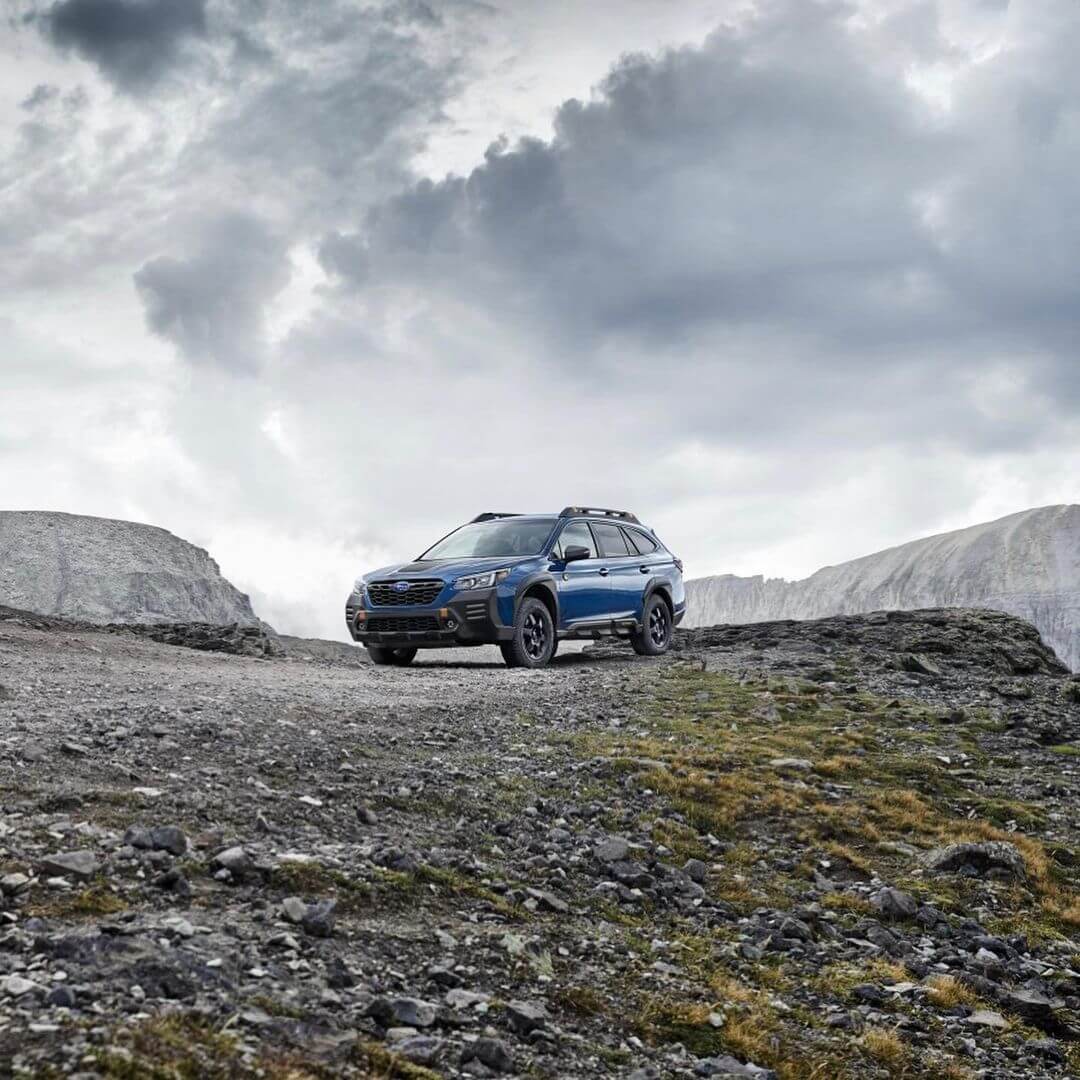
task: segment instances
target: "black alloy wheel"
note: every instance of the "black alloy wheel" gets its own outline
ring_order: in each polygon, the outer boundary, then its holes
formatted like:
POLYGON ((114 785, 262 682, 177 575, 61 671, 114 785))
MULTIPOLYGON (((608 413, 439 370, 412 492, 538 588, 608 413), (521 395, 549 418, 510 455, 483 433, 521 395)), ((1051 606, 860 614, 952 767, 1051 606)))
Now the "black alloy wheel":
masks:
POLYGON ((673 629, 673 622, 671 610, 664 596, 654 593, 645 603, 641 630, 631 633, 631 644, 638 655, 657 656, 667 652, 671 644, 673 629))
POLYGON ((524 620, 522 637, 524 653, 534 662, 542 658, 548 646, 548 627, 538 611, 530 611, 524 620))
POLYGON ((514 667, 538 668, 545 666, 553 656, 557 645, 555 628, 551 613, 542 601, 534 597, 527 597, 520 605, 516 614, 513 638, 499 646, 507 666, 514 667))
POLYGON ((658 648, 663 648, 667 643, 670 631, 670 625, 666 605, 661 603, 652 606, 649 618, 649 634, 653 644, 658 648))

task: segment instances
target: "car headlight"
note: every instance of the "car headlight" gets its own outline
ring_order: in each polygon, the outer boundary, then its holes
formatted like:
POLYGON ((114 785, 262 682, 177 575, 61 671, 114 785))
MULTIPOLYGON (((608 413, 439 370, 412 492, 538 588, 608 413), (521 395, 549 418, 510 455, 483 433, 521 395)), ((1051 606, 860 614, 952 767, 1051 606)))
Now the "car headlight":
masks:
POLYGON ((454 583, 455 590, 461 591, 490 588, 506 578, 509 574, 509 569, 501 569, 481 574, 459 578, 454 583))
POLYGON ((360 597, 364 596, 366 587, 364 579, 360 578, 354 582, 353 591, 354 595, 360 597))

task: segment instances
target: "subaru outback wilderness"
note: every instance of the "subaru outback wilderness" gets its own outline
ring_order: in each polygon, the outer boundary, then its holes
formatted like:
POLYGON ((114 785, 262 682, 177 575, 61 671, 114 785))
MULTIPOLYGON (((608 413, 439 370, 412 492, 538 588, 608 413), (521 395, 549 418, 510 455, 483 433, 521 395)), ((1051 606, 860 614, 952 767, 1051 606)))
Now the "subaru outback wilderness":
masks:
POLYGON ((446 536, 412 562, 376 570, 357 581, 346 605, 346 622, 353 639, 365 645, 375 664, 407 666, 421 648, 497 644, 509 667, 543 667, 555 654, 560 640, 570 638, 628 637, 637 653, 656 656, 668 651, 674 628, 686 614, 681 562, 631 512, 570 506, 557 515, 485 513, 446 536))

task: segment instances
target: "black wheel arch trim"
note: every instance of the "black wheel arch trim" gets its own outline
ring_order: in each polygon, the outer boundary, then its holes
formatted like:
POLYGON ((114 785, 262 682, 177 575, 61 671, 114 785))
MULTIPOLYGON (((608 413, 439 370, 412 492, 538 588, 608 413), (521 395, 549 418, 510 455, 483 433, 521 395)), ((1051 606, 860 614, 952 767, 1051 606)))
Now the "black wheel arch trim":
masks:
POLYGON ((641 615, 641 622, 644 627, 644 613, 649 601, 655 593, 660 592, 667 604, 673 623, 675 619, 674 603, 671 584, 665 580, 661 579, 649 583, 643 595, 641 615))
POLYGON ((541 586, 550 598, 553 615, 554 631, 558 632, 560 624, 560 607, 557 587, 553 576, 549 572, 539 571, 528 576, 520 583, 515 591, 514 600, 514 620, 522 599, 528 591, 536 586, 541 586))

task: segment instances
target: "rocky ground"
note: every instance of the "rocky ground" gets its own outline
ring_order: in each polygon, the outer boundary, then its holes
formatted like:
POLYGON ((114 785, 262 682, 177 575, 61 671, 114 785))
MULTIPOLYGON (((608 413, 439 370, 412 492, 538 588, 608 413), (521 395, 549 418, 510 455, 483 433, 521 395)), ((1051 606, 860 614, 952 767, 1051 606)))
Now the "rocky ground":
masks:
POLYGON ((999 613, 952 611, 885 614, 683 632, 672 655, 655 663, 613 646, 564 656, 537 674, 433 654, 412 669, 374 668, 337 649, 296 648, 257 657, 173 646, 200 637, 173 629, 164 641, 0 612, 0 1075, 105 1077, 690 1077, 694 1076, 1040 1078, 1080 1075, 1080 688, 1026 625, 999 613))

